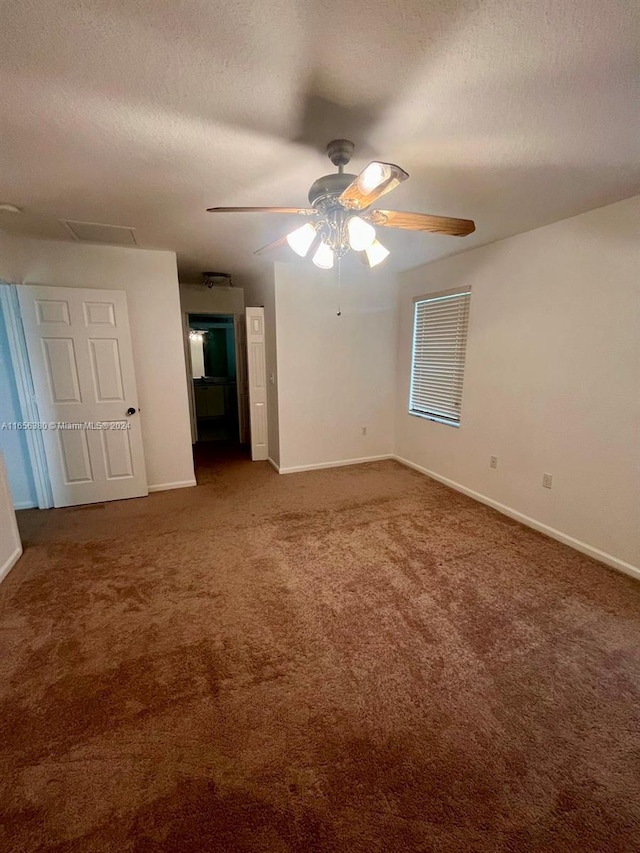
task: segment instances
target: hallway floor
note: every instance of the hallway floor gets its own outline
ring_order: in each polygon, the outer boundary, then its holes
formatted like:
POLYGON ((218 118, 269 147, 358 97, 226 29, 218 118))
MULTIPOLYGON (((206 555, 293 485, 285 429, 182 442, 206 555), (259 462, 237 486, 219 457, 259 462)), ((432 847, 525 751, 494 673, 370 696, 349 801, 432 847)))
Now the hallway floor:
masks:
POLYGON ((233 456, 199 461, 198 486, 123 502, 18 514, 26 553, 0 587, 0 850, 14 853, 207 853, 518 853, 636 852, 640 835, 640 584, 392 461, 281 476, 269 466, 233 456))
POLYGON ((196 479, 199 486, 215 481, 223 470, 227 477, 238 471, 238 467, 243 468, 248 464, 251 466, 251 450, 249 445, 242 445, 236 440, 197 442, 193 447, 196 479))

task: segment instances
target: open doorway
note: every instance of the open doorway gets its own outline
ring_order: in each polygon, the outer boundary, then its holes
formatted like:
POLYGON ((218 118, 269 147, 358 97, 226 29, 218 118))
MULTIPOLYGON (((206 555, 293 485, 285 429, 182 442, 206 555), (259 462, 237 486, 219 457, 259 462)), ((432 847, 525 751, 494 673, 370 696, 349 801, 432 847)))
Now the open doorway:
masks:
POLYGON ((199 482, 209 466, 226 459, 248 457, 248 448, 243 444, 242 413, 242 373, 243 365, 238 363, 242 355, 237 338, 237 323, 233 314, 216 314, 188 313, 189 352, 191 368, 192 398, 192 414, 194 422, 195 443, 194 452, 199 482))

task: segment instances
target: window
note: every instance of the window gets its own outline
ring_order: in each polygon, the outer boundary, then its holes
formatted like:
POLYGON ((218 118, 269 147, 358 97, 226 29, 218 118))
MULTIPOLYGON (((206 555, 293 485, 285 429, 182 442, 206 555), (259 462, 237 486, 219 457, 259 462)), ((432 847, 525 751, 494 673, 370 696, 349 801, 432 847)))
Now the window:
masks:
POLYGON ((460 421, 469 310, 471 291, 467 288, 428 295, 415 300, 411 379, 409 406, 409 413, 459 427, 460 421))

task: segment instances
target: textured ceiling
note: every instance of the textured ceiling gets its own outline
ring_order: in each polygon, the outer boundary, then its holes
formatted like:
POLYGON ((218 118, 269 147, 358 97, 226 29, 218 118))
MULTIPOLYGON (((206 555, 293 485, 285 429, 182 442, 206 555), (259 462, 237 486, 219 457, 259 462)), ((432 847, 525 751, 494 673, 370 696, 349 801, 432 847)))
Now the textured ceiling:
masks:
POLYGON ((640 4, 631 0, 350 0, 53 0, 1 0, 0 199, 24 207, 22 218, 1 213, 0 228, 46 236, 65 236, 56 219, 84 220, 133 227, 140 246, 176 250, 183 280, 197 280, 202 269, 228 270, 244 282, 287 253, 257 258, 252 250, 290 230, 298 220, 275 216, 206 214, 205 207, 217 205, 303 205, 312 180, 334 169, 321 152, 329 138, 347 136, 358 145, 350 170, 359 171, 373 153, 404 166, 412 178, 384 200, 391 207, 476 219, 477 233, 464 239, 385 230, 382 240, 393 250, 392 263, 400 269, 536 227, 640 192, 640 4))

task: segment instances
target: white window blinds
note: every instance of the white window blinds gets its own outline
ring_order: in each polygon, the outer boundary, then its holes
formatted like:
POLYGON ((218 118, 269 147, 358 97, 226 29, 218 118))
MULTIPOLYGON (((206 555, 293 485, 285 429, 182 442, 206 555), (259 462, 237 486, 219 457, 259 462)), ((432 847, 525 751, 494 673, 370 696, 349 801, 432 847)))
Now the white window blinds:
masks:
POLYGON ((463 289, 422 297, 415 301, 411 379, 409 409, 410 413, 458 426, 460 421, 471 289, 463 289))

